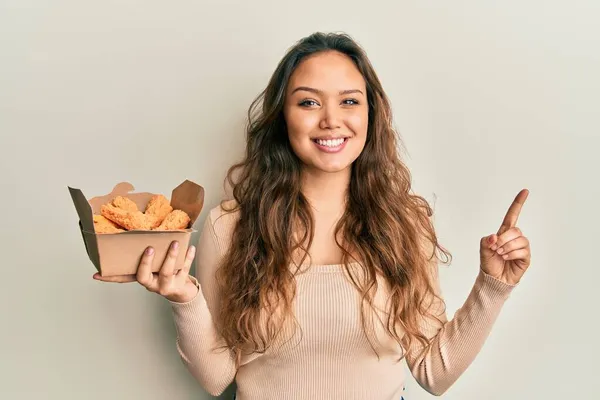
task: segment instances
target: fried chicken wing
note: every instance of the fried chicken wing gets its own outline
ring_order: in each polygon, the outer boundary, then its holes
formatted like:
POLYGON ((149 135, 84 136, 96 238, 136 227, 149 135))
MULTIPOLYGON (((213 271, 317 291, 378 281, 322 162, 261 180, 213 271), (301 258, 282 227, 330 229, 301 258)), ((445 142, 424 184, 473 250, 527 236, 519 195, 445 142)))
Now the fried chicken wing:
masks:
POLYGON ((121 196, 116 196, 112 201, 112 205, 118 208, 128 211, 138 211, 138 208, 135 202, 128 198, 121 196))
POLYGON ((110 204, 101 205, 101 214, 108 219, 128 230, 150 230, 155 221, 151 218, 149 218, 140 211, 127 211, 110 204))
POLYGON ((151 228, 155 228, 159 226, 163 221, 169 213, 173 212, 173 207, 171 206, 169 200, 163 195, 159 194, 153 196, 148 203, 146 207, 145 214, 148 218, 151 223, 151 228))
POLYGON ((190 221, 188 214, 181 210, 174 210, 169 213, 158 227, 153 229, 163 231, 169 230, 186 229, 190 221))
POLYGON ((100 233, 114 233, 123 232, 124 230, 122 227, 112 221, 101 215, 93 215, 93 219, 95 232, 100 233))

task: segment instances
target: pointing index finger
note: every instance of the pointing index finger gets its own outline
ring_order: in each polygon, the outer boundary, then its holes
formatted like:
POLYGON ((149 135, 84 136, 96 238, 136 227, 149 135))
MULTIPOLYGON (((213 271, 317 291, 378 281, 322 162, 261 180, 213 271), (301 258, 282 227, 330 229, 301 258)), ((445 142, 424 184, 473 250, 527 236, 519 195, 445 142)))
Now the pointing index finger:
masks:
POLYGON ((529 192, 527 189, 522 189, 517 195, 513 201, 506 214, 503 221, 501 226, 496 234, 500 235, 510 228, 515 227, 522 208, 528 196, 529 192))

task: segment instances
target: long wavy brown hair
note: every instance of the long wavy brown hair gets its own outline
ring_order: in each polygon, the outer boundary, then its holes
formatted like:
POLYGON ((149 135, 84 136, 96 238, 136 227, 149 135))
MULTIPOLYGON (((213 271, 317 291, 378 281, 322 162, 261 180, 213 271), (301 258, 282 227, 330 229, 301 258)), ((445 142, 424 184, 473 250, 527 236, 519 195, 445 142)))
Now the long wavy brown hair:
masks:
POLYGON ((407 350, 416 339, 425 346, 428 340, 421 330, 423 316, 438 318, 430 312, 433 298, 444 303, 434 292, 432 266, 437 266, 435 250, 439 249, 447 257, 451 256, 438 243, 431 218, 432 209, 424 198, 411 193, 411 174, 401 160, 399 152, 400 138, 393 127, 390 103, 364 50, 349 35, 314 33, 298 42, 284 55, 263 92, 254 100, 248 112, 246 156, 228 171, 226 180, 232 188, 234 208, 224 208, 230 212, 238 212, 238 219, 232 235, 230 247, 217 272, 221 295, 221 310, 218 317, 220 331, 228 348, 235 353, 238 367, 243 353, 266 352, 282 329, 285 320, 293 315, 292 305, 295 294, 295 273, 291 268, 296 250, 303 252, 302 265, 313 238, 313 222, 310 205, 301 190, 301 162, 293 151, 289 142, 283 112, 284 99, 290 76, 305 57, 324 51, 338 51, 351 58, 366 81, 369 115, 369 125, 364 149, 352 166, 345 211, 336 227, 336 237, 343 236, 343 243, 337 242, 344 253, 343 265, 349 273, 349 263, 358 261, 366 278, 363 282, 353 281, 363 298, 362 319, 364 329, 366 306, 372 305, 377 275, 383 276, 389 288, 387 332, 407 350), (353 261, 351 254, 358 255, 353 261))

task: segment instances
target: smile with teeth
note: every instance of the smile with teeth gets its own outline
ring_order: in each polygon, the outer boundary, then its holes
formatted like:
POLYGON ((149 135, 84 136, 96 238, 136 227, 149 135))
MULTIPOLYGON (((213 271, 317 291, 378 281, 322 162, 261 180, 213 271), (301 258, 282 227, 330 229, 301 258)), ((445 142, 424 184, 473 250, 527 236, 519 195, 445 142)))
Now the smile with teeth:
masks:
POLYGON ((347 138, 340 138, 336 139, 326 140, 319 139, 315 139, 315 142, 321 146, 332 147, 332 148, 337 147, 344 143, 345 139, 347 138))

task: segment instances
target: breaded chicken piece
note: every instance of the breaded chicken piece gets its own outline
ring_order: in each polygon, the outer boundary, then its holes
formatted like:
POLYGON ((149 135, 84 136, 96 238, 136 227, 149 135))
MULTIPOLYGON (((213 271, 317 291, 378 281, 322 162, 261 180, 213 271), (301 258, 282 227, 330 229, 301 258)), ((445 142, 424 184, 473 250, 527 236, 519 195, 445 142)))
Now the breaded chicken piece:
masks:
POLYGON ((150 230, 153 223, 153 221, 146 216, 140 211, 128 211, 118 208, 111 204, 106 204, 101 206, 101 214, 108 219, 128 230, 150 230))
POLYGON ((181 210, 174 210, 169 213, 158 227, 153 229, 162 231, 171 230, 186 229, 190 221, 188 214, 181 210))
POLYGON ((116 196, 112 201, 112 205, 118 208, 120 208, 127 211, 138 211, 138 208, 136 203, 130 199, 122 196, 116 196))
POLYGON ((112 221, 101 215, 93 215, 94 229, 96 233, 116 233, 125 231, 118 225, 112 221))
POLYGON ((155 228, 159 226, 170 212, 173 211, 173 207, 171 206, 169 200, 163 195, 159 194, 153 196, 148 203, 145 211, 145 215, 151 218, 152 224, 152 228, 155 228))

